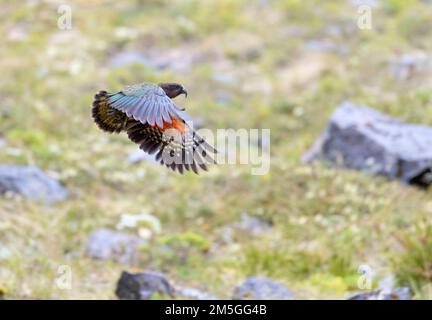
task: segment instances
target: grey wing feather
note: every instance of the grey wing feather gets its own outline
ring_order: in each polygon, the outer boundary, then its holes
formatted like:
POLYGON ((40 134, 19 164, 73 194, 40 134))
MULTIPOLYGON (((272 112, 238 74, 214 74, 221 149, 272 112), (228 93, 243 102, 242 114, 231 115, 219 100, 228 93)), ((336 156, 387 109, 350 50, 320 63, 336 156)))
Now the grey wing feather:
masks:
POLYGON ((142 85, 138 85, 126 87, 123 91, 110 95, 109 100, 111 107, 112 107, 125 113, 130 117, 144 124, 148 123, 152 126, 156 124, 161 127, 162 127, 164 121, 171 124, 171 118, 183 118, 179 109, 174 103, 165 93, 160 87, 152 84, 144 84, 142 85))
POLYGON ((165 106, 162 106, 162 116, 164 121, 168 123, 171 123, 171 117, 170 119, 169 115, 168 111, 167 111, 165 106))

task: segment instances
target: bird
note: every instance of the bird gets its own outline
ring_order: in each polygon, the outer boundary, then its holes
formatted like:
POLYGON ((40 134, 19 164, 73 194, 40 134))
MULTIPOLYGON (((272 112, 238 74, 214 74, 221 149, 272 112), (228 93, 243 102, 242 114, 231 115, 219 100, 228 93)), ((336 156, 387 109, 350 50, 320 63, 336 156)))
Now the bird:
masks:
POLYGON ((110 93, 104 90, 99 91, 94 97, 92 105, 92 117, 99 128, 105 132, 114 133, 125 132, 130 140, 139 145, 140 149, 149 154, 156 154, 156 160, 167 167, 182 174, 186 171, 192 171, 199 175, 199 168, 208 172, 207 163, 215 163, 216 149, 207 142, 185 121, 187 117, 184 109, 177 106, 172 99, 182 94, 187 98, 187 91, 181 84, 170 82, 157 84, 149 83, 143 83, 126 86, 120 91, 110 93))

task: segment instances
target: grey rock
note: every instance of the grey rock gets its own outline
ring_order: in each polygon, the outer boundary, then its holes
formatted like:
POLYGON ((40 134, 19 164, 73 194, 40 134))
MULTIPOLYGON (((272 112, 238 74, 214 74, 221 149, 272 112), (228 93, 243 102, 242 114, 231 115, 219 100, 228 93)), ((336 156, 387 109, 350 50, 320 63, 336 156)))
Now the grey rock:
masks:
POLYGON ((91 232, 87 240, 86 247, 86 255, 94 259, 107 260, 113 260, 123 264, 129 264, 134 263, 137 257, 137 248, 146 241, 135 235, 111 230, 110 229, 102 228, 103 229, 98 229, 91 232))
POLYGON ((220 299, 216 297, 194 288, 184 287, 186 288, 178 288, 176 291, 176 295, 180 297, 188 299, 201 300, 216 300, 220 299))
POLYGON ((410 300, 412 299, 410 291, 406 286, 401 288, 394 288, 390 290, 379 290, 361 293, 358 293, 348 298, 348 300, 410 300))
POLYGON ((238 300, 292 300, 294 297, 290 290, 280 283, 270 279, 264 277, 256 276, 247 278, 245 282, 235 288, 233 295, 233 299, 238 300))
POLYGON ((259 235, 264 233, 270 231, 272 227, 271 223, 250 215, 244 212, 245 213, 242 213, 240 222, 234 225, 234 227, 240 230, 245 231, 253 235, 259 235))
POLYGON ((398 80, 403 81, 408 80, 416 76, 423 74, 429 70, 431 66, 430 60, 426 53, 421 51, 406 53, 395 59, 390 63, 390 67, 392 75, 398 80))
POLYGON ((150 300, 154 293, 174 297, 175 291, 167 279, 163 274, 151 272, 137 273, 131 273, 123 271, 117 285, 116 294, 119 299, 128 300, 150 300))
POLYGON ((38 199, 46 202, 47 203, 52 203, 64 200, 67 198, 67 192, 58 181, 48 176, 37 167, 29 166, 3 165, 0 168, 0 194, 10 192, 20 194, 29 199, 38 199))
POLYGON ((250 216, 247 212, 243 212, 241 216, 240 221, 224 226, 221 230, 220 237, 223 242, 228 244, 234 242, 237 238, 239 236, 258 237, 264 235, 272 230, 272 223, 268 221, 265 221, 257 217, 250 216))
POLYGON ((303 161, 307 163, 319 159, 323 159, 344 167, 365 171, 369 173, 383 175, 392 179, 398 179, 404 182, 424 187, 428 186, 432 181, 432 151, 430 147, 432 143, 432 128, 423 125, 407 124, 365 106, 357 105, 344 101, 336 110, 332 116, 328 125, 321 136, 316 142, 303 156, 303 161))

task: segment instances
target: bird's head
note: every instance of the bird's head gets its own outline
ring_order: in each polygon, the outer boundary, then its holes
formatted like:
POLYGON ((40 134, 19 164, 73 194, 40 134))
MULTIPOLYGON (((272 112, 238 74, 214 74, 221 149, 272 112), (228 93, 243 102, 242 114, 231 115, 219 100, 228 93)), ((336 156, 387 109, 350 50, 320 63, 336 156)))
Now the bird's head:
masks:
POLYGON ((162 88, 168 97, 173 98, 177 97, 178 95, 183 94, 187 97, 187 92, 185 88, 181 85, 176 83, 159 83, 158 85, 162 88))

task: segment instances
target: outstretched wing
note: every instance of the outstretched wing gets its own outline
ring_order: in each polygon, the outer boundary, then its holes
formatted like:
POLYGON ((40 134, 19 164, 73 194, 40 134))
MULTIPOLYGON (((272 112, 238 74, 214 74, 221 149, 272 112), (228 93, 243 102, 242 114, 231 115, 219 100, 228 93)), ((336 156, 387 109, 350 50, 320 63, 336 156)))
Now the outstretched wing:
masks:
POLYGON ((162 129, 156 126, 150 126, 148 123, 144 124, 138 121, 133 122, 126 129, 129 139, 138 144, 142 150, 150 154, 156 153, 156 160, 170 168, 174 171, 176 170, 182 173, 186 170, 189 171, 191 170, 198 175, 198 167, 206 171, 208 170, 206 164, 215 162, 212 154, 216 154, 216 150, 210 145, 193 130, 185 124, 184 130, 180 131, 175 128, 162 129))
POLYGON ((198 167, 207 171, 207 163, 214 163, 214 155, 217 151, 203 139, 190 127, 186 123, 187 115, 173 103, 173 102, 159 86, 151 84, 140 84, 127 87, 122 91, 115 93, 109 93, 102 91, 97 94, 93 105, 93 118, 100 128, 106 131, 114 132, 126 131, 130 140, 138 144, 142 150, 150 154, 156 154, 156 159, 162 164, 183 174, 184 170, 191 170, 198 174, 198 167))
POLYGON ((112 108, 108 105, 107 98, 108 93, 105 91, 101 91, 95 95, 92 107, 92 115, 94 120, 100 129, 112 133, 118 133, 124 130, 129 120, 126 114, 118 110, 112 108))
POLYGON ((181 109, 175 105, 173 101, 167 96, 162 88, 153 84, 140 84, 138 85, 128 86, 122 91, 108 95, 108 104, 113 108, 123 112, 129 117, 134 119, 144 124, 147 123, 152 126, 156 125, 162 129, 164 125, 164 122, 170 124, 173 119, 179 118, 183 119, 184 115, 181 109))

